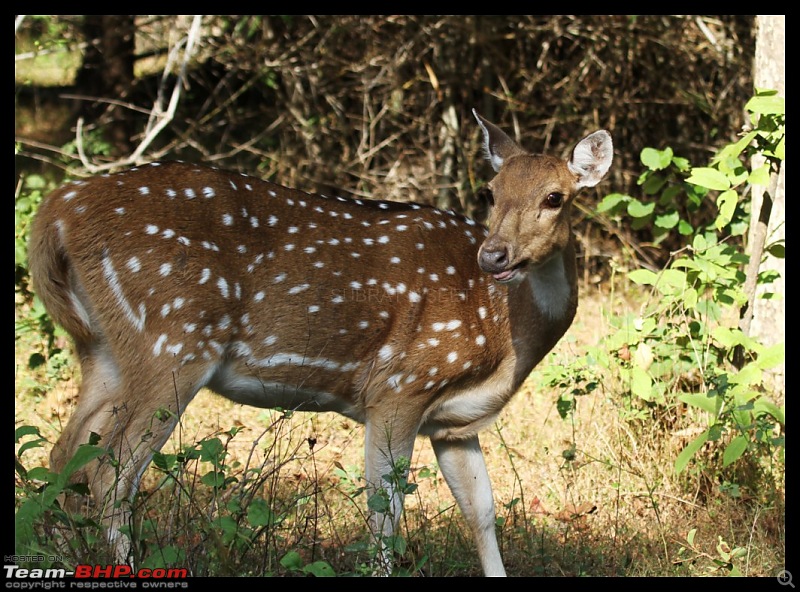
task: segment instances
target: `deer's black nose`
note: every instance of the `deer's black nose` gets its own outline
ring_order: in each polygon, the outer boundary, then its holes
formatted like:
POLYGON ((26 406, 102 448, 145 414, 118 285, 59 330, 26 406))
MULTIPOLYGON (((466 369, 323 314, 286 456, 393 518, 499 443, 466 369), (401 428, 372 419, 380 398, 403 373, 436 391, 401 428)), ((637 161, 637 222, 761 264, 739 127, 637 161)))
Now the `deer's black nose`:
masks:
POLYGON ((479 264, 483 271, 489 273, 498 273, 506 269, 509 263, 509 257, 508 250, 505 246, 497 245, 490 245, 486 244, 481 248, 479 256, 479 264))

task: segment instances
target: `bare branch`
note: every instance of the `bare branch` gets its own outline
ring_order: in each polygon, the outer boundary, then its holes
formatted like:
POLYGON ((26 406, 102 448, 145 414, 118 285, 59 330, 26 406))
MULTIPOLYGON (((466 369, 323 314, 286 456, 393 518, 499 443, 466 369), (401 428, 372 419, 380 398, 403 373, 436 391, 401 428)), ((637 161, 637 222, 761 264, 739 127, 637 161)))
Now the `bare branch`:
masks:
POLYGON ((162 84, 159 89, 159 95, 151 111, 144 133, 144 137, 134 152, 126 158, 101 165, 92 164, 87 158, 83 149, 82 132, 82 120, 79 120, 76 135, 76 144, 81 162, 88 171, 94 173, 133 164, 140 164, 145 160, 141 157, 147 149, 159 134, 173 119, 180 100, 182 90, 186 82, 187 67, 194 54, 202 22, 203 15, 195 15, 188 34, 185 40, 185 47, 176 80, 173 86, 170 101, 166 111, 162 106, 162 92, 174 64, 178 59, 179 52, 184 43, 183 39, 171 51, 162 76, 162 84))

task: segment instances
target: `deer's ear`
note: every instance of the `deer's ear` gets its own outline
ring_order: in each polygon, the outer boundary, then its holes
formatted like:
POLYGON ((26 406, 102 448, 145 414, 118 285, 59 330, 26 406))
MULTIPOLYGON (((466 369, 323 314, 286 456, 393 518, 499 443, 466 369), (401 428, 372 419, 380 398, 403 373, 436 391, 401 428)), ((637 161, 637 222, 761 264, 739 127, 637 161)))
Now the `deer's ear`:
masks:
POLYGON ((608 171, 611 165, 613 157, 613 147, 611 135, 606 130, 600 130, 589 135, 576 145, 573 151, 572 157, 568 164, 569 170, 577 176, 576 188, 593 187, 601 181, 608 171))
POLYGON ((513 140, 499 128, 481 116, 475 109, 471 110, 483 132, 483 146, 486 157, 490 162, 495 172, 499 172, 506 161, 514 156, 525 153, 525 151, 513 140))

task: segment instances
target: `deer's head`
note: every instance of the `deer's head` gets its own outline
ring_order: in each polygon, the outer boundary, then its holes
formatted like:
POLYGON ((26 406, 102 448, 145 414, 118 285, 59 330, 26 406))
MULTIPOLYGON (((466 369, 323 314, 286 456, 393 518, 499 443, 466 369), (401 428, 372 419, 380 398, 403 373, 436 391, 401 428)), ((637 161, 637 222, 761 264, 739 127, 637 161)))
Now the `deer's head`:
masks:
POLYGON ((528 153, 500 129, 472 110, 483 132, 484 148, 487 157, 497 174, 488 186, 491 191, 493 206, 489 221, 489 234, 479 250, 478 261, 481 268, 499 282, 512 282, 521 280, 527 272, 543 265, 565 250, 571 242, 571 206, 576 195, 582 188, 595 186, 605 176, 612 162, 613 150, 611 136, 605 129, 592 133, 577 144, 569 161, 550 156, 528 153))

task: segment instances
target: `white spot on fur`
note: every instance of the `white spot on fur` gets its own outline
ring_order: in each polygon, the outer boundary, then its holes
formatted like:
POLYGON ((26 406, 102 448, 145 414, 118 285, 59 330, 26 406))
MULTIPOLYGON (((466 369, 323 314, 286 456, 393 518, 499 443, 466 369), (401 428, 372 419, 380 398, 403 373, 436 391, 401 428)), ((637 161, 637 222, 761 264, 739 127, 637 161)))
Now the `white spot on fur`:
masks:
POLYGON ((385 345, 379 350, 378 355, 381 360, 385 362, 391 359, 393 352, 393 348, 389 344, 385 345))
POLYGON ((167 334, 161 334, 156 341, 153 348, 153 356, 159 356, 162 352, 163 347, 167 340, 167 334))
POLYGON ((141 332, 144 327, 146 313, 144 304, 140 303, 138 307, 138 315, 133 309, 125 295, 121 285, 117 274, 109 257, 102 257, 103 274, 124 314, 137 330, 141 332))
POLYGON ((227 282, 224 278, 220 277, 217 281, 217 286, 223 298, 229 298, 230 293, 229 292, 229 288, 227 282))

